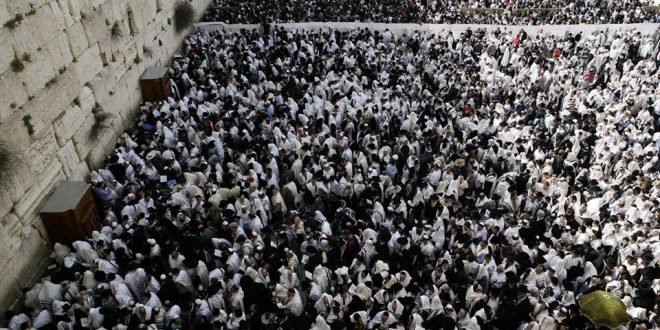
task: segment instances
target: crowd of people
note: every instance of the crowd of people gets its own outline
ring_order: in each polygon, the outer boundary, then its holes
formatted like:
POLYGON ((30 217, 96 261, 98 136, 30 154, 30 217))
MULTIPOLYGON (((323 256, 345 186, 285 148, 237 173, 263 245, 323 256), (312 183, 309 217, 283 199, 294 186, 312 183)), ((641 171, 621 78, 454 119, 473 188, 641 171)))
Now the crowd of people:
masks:
POLYGON ((247 24, 252 23, 332 22, 420 23, 461 24, 531 25, 554 24, 595 24, 656 23, 660 22, 660 14, 653 0, 546 0, 540 1, 518 0, 372 0, 357 1, 353 0, 259 0, 248 1, 238 0, 214 0, 203 18, 203 21, 247 24))
POLYGON ((577 306, 581 296, 602 289, 621 297, 631 318, 625 329, 658 329, 660 305, 660 187, 658 145, 660 139, 659 54, 658 35, 644 35, 637 30, 556 35, 494 30, 397 35, 389 31, 302 31, 278 29, 269 34, 244 30, 228 33, 196 33, 186 38, 182 55, 176 55, 170 73, 178 94, 167 101, 141 104, 134 129, 121 135, 105 167, 93 172, 90 181, 104 214, 90 240, 77 241, 71 246, 56 244, 52 257, 56 265, 42 282, 26 290, 24 307, 6 313, 8 329, 524 329, 588 329, 594 327, 577 306))

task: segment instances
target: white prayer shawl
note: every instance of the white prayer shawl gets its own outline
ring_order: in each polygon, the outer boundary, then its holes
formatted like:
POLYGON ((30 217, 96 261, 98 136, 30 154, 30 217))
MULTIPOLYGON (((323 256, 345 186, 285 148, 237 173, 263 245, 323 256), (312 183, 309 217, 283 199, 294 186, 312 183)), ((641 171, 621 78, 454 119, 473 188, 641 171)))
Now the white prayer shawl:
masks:
POLYGON ((320 314, 327 315, 325 314, 329 313, 332 307, 335 303, 331 295, 327 294, 328 293, 323 293, 317 301, 315 302, 314 307, 316 311, 320 314))
POLYGON ((313 327, 310 329, 315 330, 329 330, 331 329, 329 325, 327 324, 325 320, 321 315, 317 315, 313 327))

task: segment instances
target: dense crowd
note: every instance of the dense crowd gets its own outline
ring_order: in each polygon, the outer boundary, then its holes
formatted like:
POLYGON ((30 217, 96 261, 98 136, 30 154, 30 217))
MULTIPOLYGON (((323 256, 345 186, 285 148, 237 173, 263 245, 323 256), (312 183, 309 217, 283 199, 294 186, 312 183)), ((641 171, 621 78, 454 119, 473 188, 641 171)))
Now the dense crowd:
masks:
POLYGON ((555 35, 476 30, 457 33, 395 35, 390 31, 300 31, 279 29, 268 35, 246 30, 224 34, 197 33, 186 38, 183 55, 176 56, 170 72, 179 95, 164 102, 142 104, 135 129, 122 134, 105 167, 92 173, 91 182, 105 214, 92 238, 66 246, 57 244, 52 256, 57 264, 46 279, 26 292, 25 308, 6 313, 9 329, 474 329, 592 329, 576 301, 594 290, 607 290, 623 300, 632 319, 625 329, 650 329, 659 327, 660 257, 660 186, 658 148, 660 137, 659 54, 658 39, 633 30, 555 35))
POLYGON ((219 21, 227 23, 281 23, 304 22, 365 22, 388 23, 419 23, 529 25, 555 24, 660 23, 660 13, 652 0, 546 0, 540 1, 518 0, 384 0, 277 0, 254 0, 250 1, 238 0, 214 0, 203 18, 204 21, 219 21))

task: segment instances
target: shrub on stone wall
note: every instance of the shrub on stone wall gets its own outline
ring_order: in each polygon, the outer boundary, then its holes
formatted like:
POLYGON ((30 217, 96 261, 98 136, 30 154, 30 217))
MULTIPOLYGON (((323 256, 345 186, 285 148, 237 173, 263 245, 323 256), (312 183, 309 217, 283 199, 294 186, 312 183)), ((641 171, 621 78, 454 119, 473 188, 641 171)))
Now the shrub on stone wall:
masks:
POLYGON ((123 36, 123 32, 120 24, 119 21, 116 21, 113 25, 111 29, 111 36, 116 39, 119 38, 120 38, 123 36))
POLYGON ((174 12, 174 26, 177 33, 185 30, 193 24, 195 16, 195 12, 193 7, 190 3, 181 1, 175 5, 174 12))

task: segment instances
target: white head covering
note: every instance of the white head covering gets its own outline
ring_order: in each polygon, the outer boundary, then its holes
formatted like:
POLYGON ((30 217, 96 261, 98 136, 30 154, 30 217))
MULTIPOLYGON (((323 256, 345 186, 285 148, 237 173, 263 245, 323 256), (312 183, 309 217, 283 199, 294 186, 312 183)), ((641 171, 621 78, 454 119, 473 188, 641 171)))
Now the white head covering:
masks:
POLYGON ((314 325, 312 328, 312 330, 329 330, 331 329, 329 325, 326 322, 324 318, 320 315, 318 315, 315 320, 314 325))

